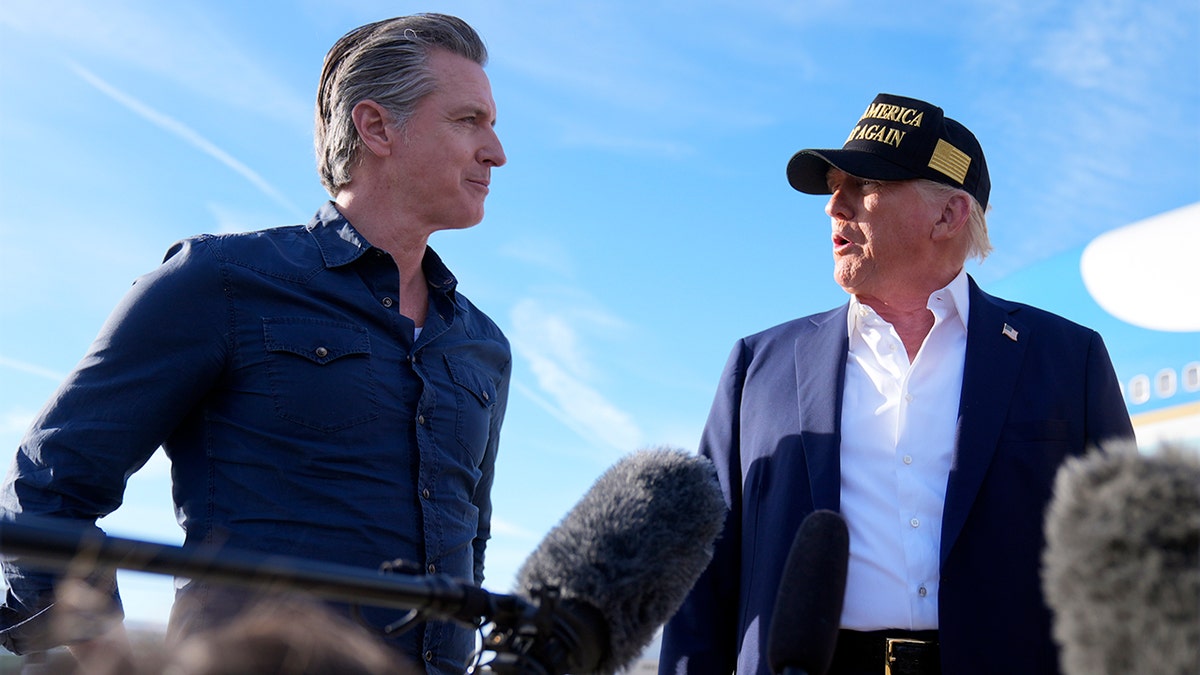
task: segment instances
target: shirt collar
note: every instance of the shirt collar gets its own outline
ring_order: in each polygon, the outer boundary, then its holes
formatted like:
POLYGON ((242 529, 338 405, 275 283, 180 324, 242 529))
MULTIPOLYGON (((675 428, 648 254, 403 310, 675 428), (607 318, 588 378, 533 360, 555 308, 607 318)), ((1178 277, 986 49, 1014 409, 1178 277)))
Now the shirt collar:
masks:
POLYGON ((948 296, 950 305, 956 310, 956 314, 964 332, 967 330, 969 313, 969 286, 968 277, 964 267, 948 285, 930 296, 930 305, 938 295, 948 296))
POLYGON ((431 247, 427 246, 423 259, 422 264, 426 279, 431 291, 440 292, 452 297, 457 285, 457 279, 449 269, 445 266, 440 257, 431 247))
MULTIPOLYGON (((312 235, 321 253, 326 266, 330 268, 343 266, 353 262, 369 251, 375 249, 353 226, 340 212, 332 201, 327 201, 318 210, 306 227, 312 235)), ((427 246, 422 263, 423 268, 430 290, 452 297, 457 285, 457 280, 431 247, 427 246)))
MULTIPOLYGON (((947 311, 953 309, 955 314, 962 326, 964 333, 967 329, 969 312, 969 288, 968 277, 964 267, 948 285, 931 293, 926 306, 934 311, 935 303, 942 304, 947 311)), ((852 337, 863 328, 862 322, 868 317, 877 316, 873 309, 859 301, 857 296, 851 295, 847 320, 847 334, 852 337)))
POLYGON ((328 201, 320 207, 306 227, 313 237, 321 253, 326 266, 330 268, 343 266, 356 260, 372 247, 354 228, 350 223, 338 210, 332 201, 328 201))

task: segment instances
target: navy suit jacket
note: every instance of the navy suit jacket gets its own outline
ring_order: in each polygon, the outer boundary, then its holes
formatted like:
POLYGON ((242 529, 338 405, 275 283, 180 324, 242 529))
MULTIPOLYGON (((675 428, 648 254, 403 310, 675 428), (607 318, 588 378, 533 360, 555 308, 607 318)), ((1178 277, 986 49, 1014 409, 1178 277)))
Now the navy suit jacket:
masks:
MULTIPOLYGON (((1039 578, 1044 514, 1058 467, 1064 459, 1113 438, 1133 439, 1133 430, 1107 350, 1096 332, 1039 309, 990 297, 971 280, 967 343, 954 461, 948 478, 940 550, 939 625, 943 671, 949 675, 991 673, 1058 673, 1058 658, 1039 578)), ((840 510, 840 417, 848 348, 847 306, 786 323, 739 341, 728 359, 699 449, 715 463, 730 511, 713 560, 664 632, 659 673, 770 673, 765 654, 776 594, 789 549, 801 521, 815 509, 840 510)))

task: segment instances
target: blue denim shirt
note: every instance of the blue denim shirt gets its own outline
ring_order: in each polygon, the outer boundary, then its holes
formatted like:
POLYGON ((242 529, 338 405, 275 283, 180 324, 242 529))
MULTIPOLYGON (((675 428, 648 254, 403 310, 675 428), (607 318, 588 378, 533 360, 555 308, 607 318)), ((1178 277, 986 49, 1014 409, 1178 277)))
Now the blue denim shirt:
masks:
MULTIPOLYGON (((422 262, 430 290, 428 318, 415 342, 413 323, 398 312, 399 274, 389 254, 368 244, 330 202, 306 225, 233 235, 199 236, 173 245, 160 268, 136 280, 76 369, 47 404, 24 439, 0 494, 0 516, 47 515, 90 523, 120 506, 125 482, 161 444, 171 461, 174 504, 188 544, 206 543, 371 568, 400 557, 424 570, 481 583, 491 512, 493 470, 509 386, 511 352, 501 329, 456 290, 456 280, 430 248, 422 262)), ((39 649, 37 621, 27 619, 50 603, 52 577, 9 560, 3 565, 10 588, 0 615, 0 637, 11 650, 39 649)), ((399 638, 402 648, 426 661, 432 672, 460 672, 474 641, 471 630, 445 623, 430 623, 399 638)), ((368 617, 381 626, 395 620, 401 612, 379 611, 368 617)))

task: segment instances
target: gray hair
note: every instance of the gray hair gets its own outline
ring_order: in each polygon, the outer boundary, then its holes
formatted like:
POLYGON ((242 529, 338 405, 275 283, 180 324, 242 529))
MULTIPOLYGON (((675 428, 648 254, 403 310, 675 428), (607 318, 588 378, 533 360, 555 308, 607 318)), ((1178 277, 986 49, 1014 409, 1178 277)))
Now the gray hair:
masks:
POLYGON ((927 196, 937 198, 947 198, 954 194, 960 193, 968 197, 970 208, 967 225, 967 245, 966 258, 976 257, 981 263, 993 249, 990 242, 984 208, 980 204, 970 193, 950 185, 926 179, 917 179, 927 196))
POLYGON ((408 121, 420 99, 434 90, 437 84, 428 63, 429 51, 439 48, 464 57, 484 66, 488 59, 486 47, 474 29, 457 17, 434 13, 423 13, 375 22, 352 30, 336 42, 325 58, 316 100, 314 141, 319 175, 323 186, 333 196, 351 180, 351 169, 359 157, 361 141, 352 119, 352 109, 363 100, 374 100, 392 115, 400 127, 408 121))

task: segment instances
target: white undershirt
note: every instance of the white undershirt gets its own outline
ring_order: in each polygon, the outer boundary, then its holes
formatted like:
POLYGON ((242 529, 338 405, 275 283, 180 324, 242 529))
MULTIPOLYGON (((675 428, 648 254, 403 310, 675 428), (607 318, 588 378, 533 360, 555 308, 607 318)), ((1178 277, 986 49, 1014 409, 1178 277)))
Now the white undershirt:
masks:
POLYGON ((936 319, 912 364, 895 329, 868 306, 851 298, 848 324, 850 342, 841 425, 841 509, 850 530, 850 556, 842 628, 865 631, 892 628, 911 630, 937 629, 938 621, 939 544, 947 479, 952 463, 967 336, 968 282, 963 271, 946 287, 931 294, 927 306, 936 319))

